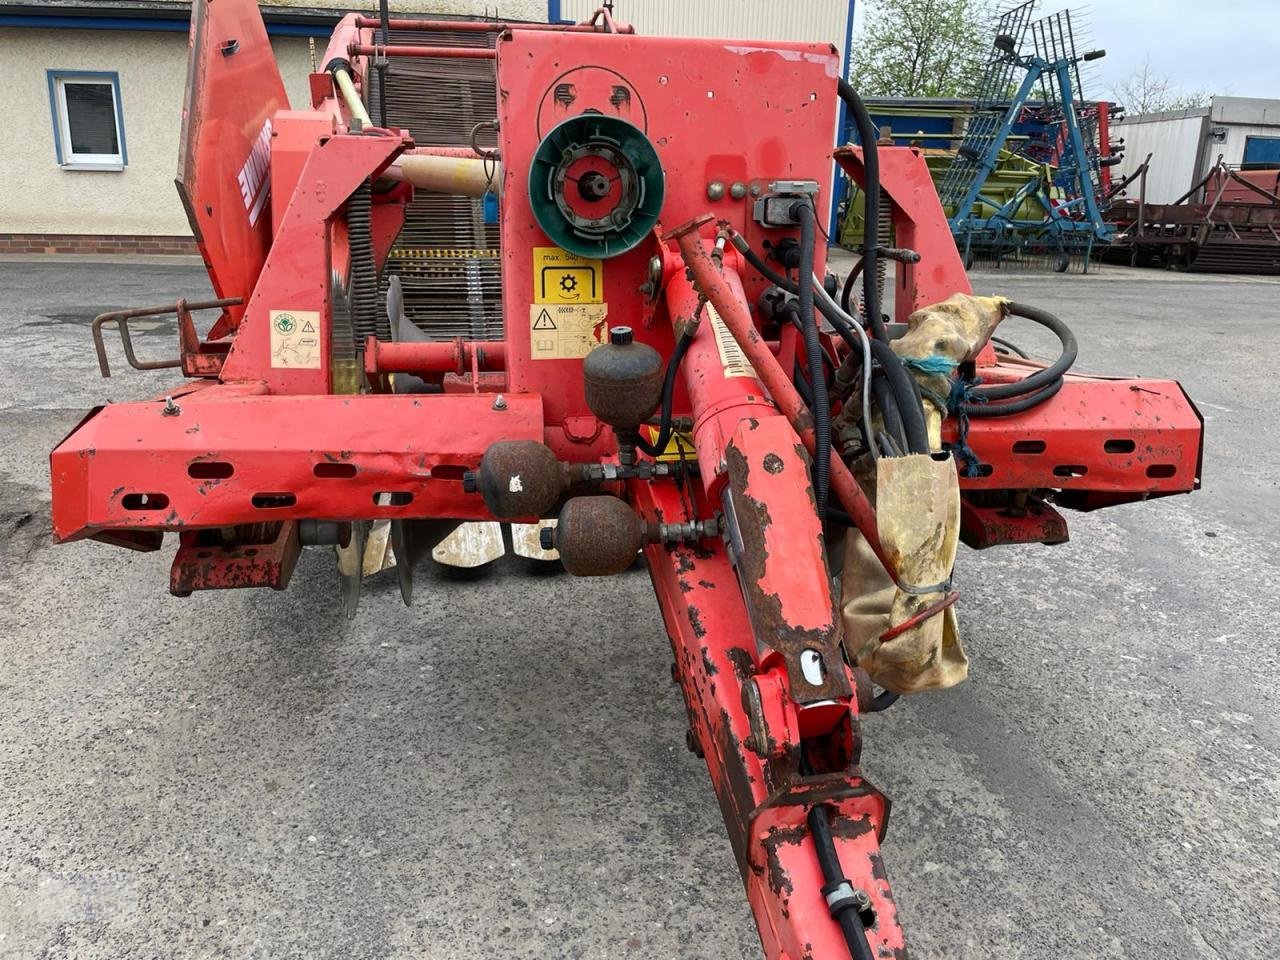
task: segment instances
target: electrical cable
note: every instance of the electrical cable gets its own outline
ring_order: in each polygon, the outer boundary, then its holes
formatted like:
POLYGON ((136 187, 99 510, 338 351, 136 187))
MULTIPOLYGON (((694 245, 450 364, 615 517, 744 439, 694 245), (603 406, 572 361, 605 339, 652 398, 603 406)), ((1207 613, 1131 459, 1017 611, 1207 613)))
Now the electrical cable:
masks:
MULTIPOLYGON (((869 336, 861 324, 836 304, 817 276, 811 274, 817 306, 850 348, 861 355, 863 376, 862 387, 862 420, 867 446, 875 456, 876 446, 870 411, 872 355, 869 336)), ((842 371, 846 371, 849 365, 847 360, 840 365, 833 379, 833 383, 839 380, 842 371)))

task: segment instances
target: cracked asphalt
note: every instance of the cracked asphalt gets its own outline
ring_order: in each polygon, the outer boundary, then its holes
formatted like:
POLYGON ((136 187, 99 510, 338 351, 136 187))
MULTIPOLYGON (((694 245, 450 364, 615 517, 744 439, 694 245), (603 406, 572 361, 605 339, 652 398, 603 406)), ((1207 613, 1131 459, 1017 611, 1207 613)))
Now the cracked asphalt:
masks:
MULTIPOLYGON (((370 582, 357 621, 343 619, 331 558, 308 551, 288 592, 167 595, 170 544, 156 555, 49 541, 47 453, 93 404, 156 393, 172 376, 120 370, 99 380, 87 323, 100 311, 209 292, 198 265, 6 260, 0 275, 0 958, 671 958, 758 958, 758 943, 704 767, 684 747, 684 710, 666 675, 670 654, 644 570, 607 580, 575 580, 507 559, 472 577, 422 565, 414 609, 401 607, 392 574, 370 582)), ((914 958, 1027 960, 1274 960, 1280 956, 1280 632, 1277 628, 1280 510, 1276 367, 1280 282, 1186 276, 1108 268, 1094 276, 976 274, 978 292, 1007 294, 1058 312, 1080 336, 1080 369, 1179 378, 1206 415, 1205 488, 1196 494, 1070 517, 1070 544, 961 553, 958 575, 971 680, 953 690, 906 700, 865 722, 865 772, 894 799, 885 854, 914 958)), ((143 356, 166 356, 175 343, 164 325, 136 338, 143 356)), ((1002 334, 1044 353, 1052 344, 1012 321, 1002 334)))

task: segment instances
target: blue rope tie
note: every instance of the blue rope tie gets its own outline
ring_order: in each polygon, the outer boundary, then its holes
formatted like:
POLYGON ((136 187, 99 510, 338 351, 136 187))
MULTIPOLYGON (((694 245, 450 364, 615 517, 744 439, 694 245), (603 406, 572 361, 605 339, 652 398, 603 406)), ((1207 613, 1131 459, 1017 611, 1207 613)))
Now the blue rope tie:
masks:
POLYGON ((976 377, 968 379, 958 375, 951 383, 950 393, 947 399, 947 408, 948 414, 955 417, 957 422, 957 441, 953 444, 943 444, 944 450, 951 451, 960 466, 964 476, 969 477, 979 476, 981 463, 980 459, 968 444, 967 439, 970 423, 970 419, 965 404, 974 402, 981 403, 986 399, 975 391, 982 381, 976 377))
POLYGON ((985 398, 975 392, 981 381, 976 377, 969 379, 954 374, 959 362, 943 355, 934 354, 923 358, 902 357, 901 361, 905 367, 932 376, 945 376, 952 377, 949 395, 945 398, 928 390, 921 390, 932 399, 942 401, 948 415, 957 418, 957 442, 953 444, 944 444, 942 449, 952 452, 965 477, 979 476, 981 461, 966 441, 971 420, 964 406, 968 403, 985 403, 985 398))
POLYGON ((900 357, 902 365, 910 369, 917 370, 928 375, 934 375, 949 376, 958 365, 958 361, 942 355, 935 354, 924 358, 900 357))

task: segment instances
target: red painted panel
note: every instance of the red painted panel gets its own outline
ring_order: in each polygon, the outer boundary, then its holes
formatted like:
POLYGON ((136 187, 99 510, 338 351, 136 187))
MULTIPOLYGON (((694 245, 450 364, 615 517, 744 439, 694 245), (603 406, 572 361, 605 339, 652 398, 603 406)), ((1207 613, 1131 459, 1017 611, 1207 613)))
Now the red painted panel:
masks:
MULTIPOLYGON (((728 220, 760 249, 766 236, 751 220, 752 196, 734 200, 728 192, 733 183, 768 182, 778 178, 815 180, 821 185, 817 208, 828 209, 833 168, 829 161, 836 117, 836 83, 840 59, 827 44, 773 44, 651 37, 517 31, 498 40, 499 109, 503 163, 502 238, 508 356, 512 390, 545 393, 549 424, 588 412, 578 390, 564 387, 580 378, 580 360, 530 360, 530 309, 534 289, 533 248, 552 245, 534 221, 526 188, 531 159, 542 137, 561 120, 592 110, 625 119, 643 131, 656 149, 666 174, 666 193, 660 221, 669 228, 707 212, 728 220), (710 181, 723 182, 726 192, 718 202, 707 199, 710 181), (748 91, 771 90, 762 103, 748 91)), ((638 292, 657 247, 646 242, 626 254, 604 261, 603 301, 608 304, 608 324, 634 326, 638 337, 668 354, 673 334, 666 323, 643 329, 644 303, 638 292)), ((754 278, 748 285, 748 299, 753 303, 764 282, 754 278)), ((825 248, 819 244, 818 270, 825 268, 825 248)), ((788 232, 771 230, 766 234, 775 241, 788 232)))
MULTIPOLYGON (((197 0, 192 9, 188 75, 183 111, 177 186, 218 298, 238 297, 247 302, 271 244, 271 118, 275 112, 290 106, 257 4, 197 0)), ((232 326, 238 322, 244 308, 232 306, 227 313, 232 326)))

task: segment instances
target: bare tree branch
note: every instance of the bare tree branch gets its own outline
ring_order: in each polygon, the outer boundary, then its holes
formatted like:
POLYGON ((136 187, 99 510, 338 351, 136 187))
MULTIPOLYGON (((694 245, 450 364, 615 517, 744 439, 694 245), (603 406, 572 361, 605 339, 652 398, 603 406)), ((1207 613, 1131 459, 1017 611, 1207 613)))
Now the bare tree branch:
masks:
POLYGON ((1210 93, 1201 90, 1181 91, 1169 76, 1154 70, 1149 56, 1126 77, 1114 85, 1112 92, 1113 100, 1125 107, 1129 115, 1136 115, 1194 108, 1209 105, 1210 93))

